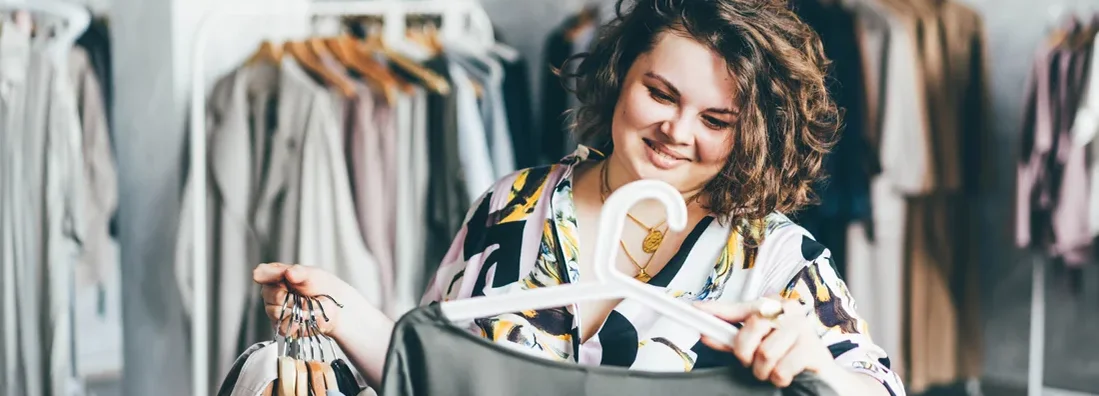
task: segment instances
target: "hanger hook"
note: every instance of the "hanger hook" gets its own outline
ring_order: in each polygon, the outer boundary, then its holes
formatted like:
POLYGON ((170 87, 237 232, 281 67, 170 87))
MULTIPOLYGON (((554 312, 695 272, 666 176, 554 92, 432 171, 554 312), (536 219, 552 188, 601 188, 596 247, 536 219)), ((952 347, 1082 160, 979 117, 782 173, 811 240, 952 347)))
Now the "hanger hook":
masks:
POLYGON ((598 237, 595 247, 593 273, 598 282, 625 281, 637 281, 617 270, 615 265, 618 246, 627 217, 628 210, 641 201, 651 199, 659 201, 665 207, 669 231, 681 231, 687 226, 687 207, 681 193, 665 182, 654 180, 639 180, 621 186, 608 197, 602 208, 599 220, 598 237))

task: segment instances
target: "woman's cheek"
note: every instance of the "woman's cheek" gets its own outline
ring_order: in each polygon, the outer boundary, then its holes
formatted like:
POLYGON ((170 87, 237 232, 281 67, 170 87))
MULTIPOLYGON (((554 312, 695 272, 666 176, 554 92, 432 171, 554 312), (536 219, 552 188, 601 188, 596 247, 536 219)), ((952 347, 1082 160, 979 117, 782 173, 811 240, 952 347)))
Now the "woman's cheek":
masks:
POLYGON ((733 143, 732 138, 725 133, 720 131, 707 131, 708 133, 701 134, 702 138, 697 147, 700 161, 704 166, 723 166, 725 161, 728 157, 732 150, 733 143))

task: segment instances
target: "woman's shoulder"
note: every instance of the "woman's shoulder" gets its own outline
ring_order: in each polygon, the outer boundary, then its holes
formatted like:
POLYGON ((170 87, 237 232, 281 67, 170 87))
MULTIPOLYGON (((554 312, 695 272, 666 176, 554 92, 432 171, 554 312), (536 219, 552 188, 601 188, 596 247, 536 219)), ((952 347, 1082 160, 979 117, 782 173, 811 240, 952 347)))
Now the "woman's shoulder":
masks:
POLYGON ((771 274, 780 279, 793 275, 814 262, 830 262, 831 255, 825 246, 819 243, 811 233, 785 214, 774 212, 761 220, 753 221, 742 221, 737 233, 741 235, 742 247, 755 256, 753 266, 758 269, 771 274))
POLYGON ((499 213, 506 217, 515 215, 517 210, 524 214, 530 215, 540 200, 562 186, 570 172, 580 163, 590 160, 597 160, 602 158, 602 153, 581 145, 575 152, 556 162, 517 170, 499 179, 485 192, 474 206, 483 206, 490 213, 499 213))

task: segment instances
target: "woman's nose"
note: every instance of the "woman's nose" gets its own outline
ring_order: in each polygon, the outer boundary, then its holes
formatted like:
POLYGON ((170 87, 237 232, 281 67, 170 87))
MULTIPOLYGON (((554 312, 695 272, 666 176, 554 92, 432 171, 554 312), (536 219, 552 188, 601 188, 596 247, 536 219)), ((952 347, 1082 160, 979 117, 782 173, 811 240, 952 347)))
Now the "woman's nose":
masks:
POLYGON ((672 143, 681 144, 685 143, 689 140, 690 131, 688 125, 690 124, 684 120, 678 119, 671 120, 668 120, 661 123, 660 129, 662 133, 669 137, 669 139, 672 143))

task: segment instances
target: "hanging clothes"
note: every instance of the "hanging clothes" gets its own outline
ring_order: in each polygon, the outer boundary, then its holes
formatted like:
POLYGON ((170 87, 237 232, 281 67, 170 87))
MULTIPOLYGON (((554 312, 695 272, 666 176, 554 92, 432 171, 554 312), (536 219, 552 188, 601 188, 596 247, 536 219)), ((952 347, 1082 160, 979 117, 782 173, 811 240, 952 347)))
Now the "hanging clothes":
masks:
POLYGON ((0 132, 0 189, 0 301, 0 393, 27 396, 60 395, 79 385, 74 375, 71 297, 75 264, 86 256, 81 243, 87 239, 87 225, 82 134, 76 96, 69 78, 67 61, 55 58, 57 42, 32 40, 30 24, 6 22, 0 37, 0 132))
MULTIPOLYGON (((501 88, 503 92, 504 103, 506 103, 506 115, 515 157, 515 165, 517 169, 521 169, 538 165, 540 153, 536 145, 536 133, 533 119, 532 88, 528 72, 527 60, 521 54, 513 59, 499 59, 504 69, 504 75, 501 88)), ((506 42, 497 30, 497 42, 506 42)))
MULTIPOLYGON (((982 20, 977 12, 953 0, 935 4, 918 18, 923 46, 920 52, 930 122, 931 177, 924 186, 931 186, 930 194, 908 197, 906 228, 906 266, 907 304, 908 383, 911 390, 922 391, 930 386, 951 384, 961 380, 977 378, 981 375, 980 358, 979 286, 975 236, 968 232, 975 224, 975 210, 965 210, 976 203, 974 192, 963 187, 964 182, 979 186, 978 181, 966 178, 987 171, 980 160, 967 162, 962 157, 962 148, 976 149, 985 138, 988 120, 987 116, 986 51, 982 20)), ((965 155, 979 157, 979 150, 965 155)))
POLYGON ((398 317, 416 306, 427 282, 426 257, 423 236, 428 235, 426 208, 428 194, 429 172, 431 165, 428 159, 428 94, 422 87, 415 87, 412 92, 402 95, 398 107, 398 158, 399 162, 396 205, 395 238, 395 267, 394 304, 389 317, 398 317))
POLYGON ((1094 198, 1099 196, 1099 160, 1099 144, 1095 138, 1099 131, 1099 60, 1096 59, 1096 55, 1099 51, 1099 32, 1092 39, 1090 62, 1090 67, 1085 73, 1084 81, 1087 81, 1072 129, 1073 145, 1084 146, 1088 156, 1088 166, 1087 170, 1089 190, 1087 194, 1089 198, 1088 217, 1089 232, 1092 239, 1099 238, 1099 199, 1094 198))
MULTIPOLYGON (((1050 41, 1039 49, 1028 87, 1026 115, 1023 133, 1023 145, 1018 174, 1017 217, 1016 242, 1020 247, 1038 249, 1070 266, 1077 267, 1090 260, 1092 239, 1088 217, 1079 215, 1088 212, 1090 206, 1087 182, 1087 152, 1083 145, 1075 144, 1072 130, 1085 80, 1086 65, 1090 56, 1090 47, 1050 41)), ((1084 27, 1074 17, 1059 28, 1066 35, 1075 35, 1084 27)))
MULTIPOLYGON (((209 300, 219 302, 210 306, 211 357, 210 374, 217 378, 223 377, 239 350, 244 317, 255 289, 250 284, 252 263, 262 262, 261 242, 263 237, 252 223, 255 187, 259 182, 255 177, 253 149, 265 145, 254 141, 249 125, 251 119, 267 119, 265 114, 255 115, 249 99, 249 89, 278 76, 273 68, 263 63, 241 68, 222 78, 214 87, 208 107, 207 133, 209 166, 205 191, 207 196, 208 268, 212 275, 209 300)), ((185 312, 190 316, 194 299, 192 292, 193 225, 191 221, 181 221, 176 246, 176 276, 185 312)), ((193 178, 188 176, 183 192, 181 219, 191 219, 195 189, 193 178)))
POLYGON ((987 66, 981 18, 973 10, 952 0, 933 4, 860 2, 852 8, 857 16, 861 45, 866 54, 864 76, 869 106, 866 118, 867 144, 880 152, 881 174, 871 179, 872 222, 848 227, 848 280, 855 295, 869 293, 878 297, 861 306, 884 348, 898 357, 893 362, 913 392, 921 392, 934 385, 946 385, 980 376, 981 366, 977 240, 979 208, 977 199, 988 183, 991 168, 979 154, 986 145, 988 122, 987 66))
POLYGON ((844 109, 843 126, 838 132, 840 139, 824 160, 823 168, 829 178, 816 186, 815 191, 820 197, 820 204, 812 207, 797 216, 800 224, 820 239, 821 243, 831 247, 840 277, 846 277, 847 228, 851 222, 870 220, 869 180, 871 175, 878 173, 880 165, 867 140, 866 123, 866 106, 862 50, 857 39, 854 14, 837 3, 828 3, 814 0, 792 1, 798 15, 819 34, 827 57, 833 62, 828 71, 829 94, 840 108, 844 109))

